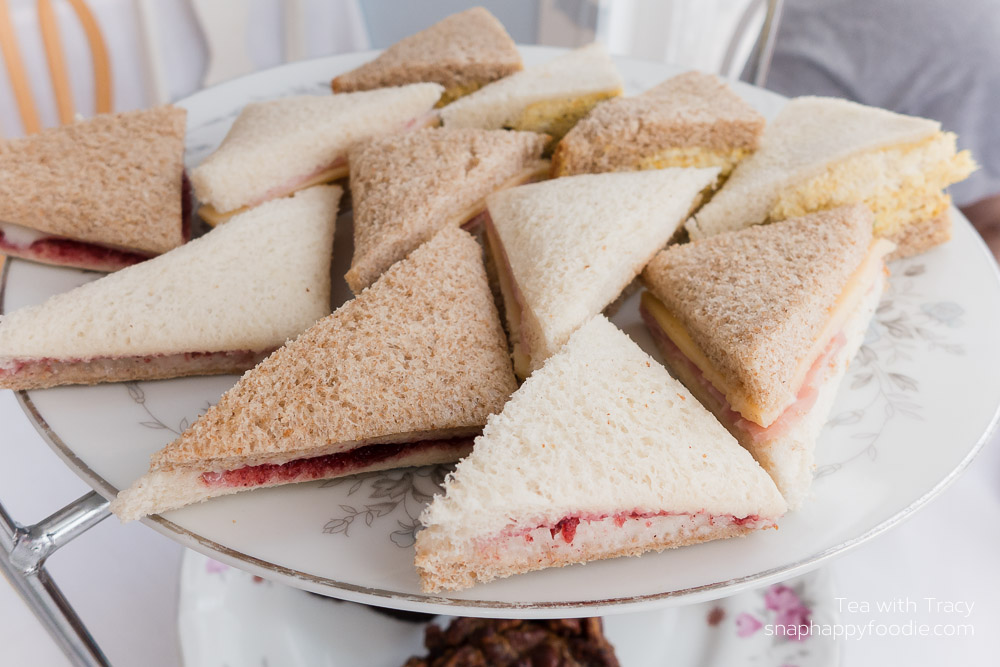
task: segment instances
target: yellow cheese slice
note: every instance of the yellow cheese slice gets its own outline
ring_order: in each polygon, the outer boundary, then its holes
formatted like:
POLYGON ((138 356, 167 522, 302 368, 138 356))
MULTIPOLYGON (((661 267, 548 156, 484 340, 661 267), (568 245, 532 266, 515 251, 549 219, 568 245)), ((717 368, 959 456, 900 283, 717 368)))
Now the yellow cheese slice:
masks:
MULTIPOLYGON (((750 396, 716 368, 704 353, 678 318, 673 315, 660 300, 647 291, 643 296, 643 305, 668 337, 727 400, 731 408, 747 419, 763 427, 769 426, 780 417, 788 405, 784 405, 767 412, 750 396)), ((797 395, 813 363, 825 350, 831 339, 841 330, 877 277, 877 272, 883 270, 883 259, 896 247, 891 242, 879 239, 874 242, 858 269, 853 273, 835 304, 830 310, 830 315, 825 326, 816 337, 810 350, 800 360, 792 380, 793 396, 797 395)))

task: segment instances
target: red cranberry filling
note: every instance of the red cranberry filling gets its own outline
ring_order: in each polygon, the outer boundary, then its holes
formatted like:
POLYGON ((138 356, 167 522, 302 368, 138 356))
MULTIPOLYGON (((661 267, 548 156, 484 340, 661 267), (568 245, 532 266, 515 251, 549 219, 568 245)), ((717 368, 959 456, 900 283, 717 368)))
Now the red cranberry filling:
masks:
POLYGON ((446 440, 428 440, 412 443, 378 444, 365 446, 346 452, 290 461, 283 464, 264 464, 217 472, 206 472, 201 475, 202 482, 211 487, 237 487, 246 488, 265 485, 313 480, 349 474, 349 472, 423 450, 438 448, 452 448, 457 450, 469 447, 473 438, 455 438, 446 440))
POLYGON ((33 259, 61 264, 88 265, 119 268, 147 260, 150 256, 113 249, 64 238, 45 238, 34 242, 26 249, 21 249, 5 241, 4 234, 0 230, 0 249, 16 255, 22 253, 33 259))
MULTIPOLYGON (((560 535, 566 544, 572 544, 581 520, 592 521, 600 521, 612 519, 616 527, 621 528, 629 520, 635 520, 646 519, 646 526, 651 527, 650 518, 664 516, 685 516, 681 514, 677 514, 669 512, 634 512, 622 512, 614 515, 592 516, 581 516, 565 517, 549 528, 550 533, 553 539, 560 535)), ((712 524, 716 519, 723 518, 729 519, 732 524, 739 526, 760 522, 760 517, 755 514, 743 517, 729 516, 710 516, 709 520, 712 524)), ((533 538, 530 533, 525 533, 525 540, 533 543, 533 538)))
POLYGON ((561 520, 550 530, 551 535, 554 539, 557 535, 561 534, 564 541, 568 544, 572 543, 576 533, 577 528, 580 522, 579 517, 569 517, 561 520))

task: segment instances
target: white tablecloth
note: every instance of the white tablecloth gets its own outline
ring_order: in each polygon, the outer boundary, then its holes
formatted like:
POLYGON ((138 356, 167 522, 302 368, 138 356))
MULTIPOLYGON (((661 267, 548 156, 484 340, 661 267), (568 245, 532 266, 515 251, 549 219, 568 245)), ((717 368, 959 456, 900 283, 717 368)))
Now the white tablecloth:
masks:
MULTIPOLYGON (((904 524, 831 563, 842 601, 822 601, 843 607, 842 622, 858 625, 919 623, 973 626, 974 637, 868 638, 844 642, 844 664, 853 667, 896 665, 992 665, 1000 654, 1000 474, 1000 439, 995 438, 967 472, 937 500, 904 524), (926 597, 939 602, 973 604, 969 618, 942 608, 928 612, 926 597), (918 606, 917 611, 879 612, 876 606, 906 597, 918 606)), ((141 524, 121 525, 112 517, 51 557, 49 570, 115 665, 173 666, 179 664, 176 607, 181 547, 141 524)), ((14 517, 24 523, 36 521, 88 491, 37 435, 9 391, 0 391, 0 461, 0 496, 14 517)), ((0 588, 0 664, 9 665, 59 666, 68 664, 22 602, 5 582, 0 588)))

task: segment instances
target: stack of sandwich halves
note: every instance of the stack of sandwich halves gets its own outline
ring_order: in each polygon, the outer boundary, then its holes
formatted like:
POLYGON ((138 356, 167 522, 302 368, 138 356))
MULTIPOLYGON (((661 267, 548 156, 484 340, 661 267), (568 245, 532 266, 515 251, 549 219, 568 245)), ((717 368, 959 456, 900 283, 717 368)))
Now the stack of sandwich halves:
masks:
POLYGON ((18 389, 245 371, 241 379, 180 437, 153 456, 150 471, 117 497, 111 508, 124 522, 238 491, 404 466, 460 462, 423 515, 415 562, 425 590, 456 589, 531 570, 674 547, 765 529, 808 499, 816 440, 886 284, 886 259, 925 251, 949 238, 947 185, 965 177, 975 165, 934 122, 831 99, 793 99, 770 125, 717 77, 690 71, 636 96, 622 98, 622 80, 603 48, 593 44, 527 70, 501 23, 480 7, 453 16, 392 46, 372 62, 332 80, 333 95, 290 97, 246 105, 218 149, 190 172, 201 217, 216 229, 189 243, 189 184, 183 168, 184 111, 172 107, 103 117, 0 145, 0 251, 29 259, 114 273, 0 319, 0 386, 18 389), (344 279, 356 296, 330 314, 332 244, 345 177, 353 205, 354 256, 344 279), (641 283, 641 312, 670 372, 605 318, 641 283))

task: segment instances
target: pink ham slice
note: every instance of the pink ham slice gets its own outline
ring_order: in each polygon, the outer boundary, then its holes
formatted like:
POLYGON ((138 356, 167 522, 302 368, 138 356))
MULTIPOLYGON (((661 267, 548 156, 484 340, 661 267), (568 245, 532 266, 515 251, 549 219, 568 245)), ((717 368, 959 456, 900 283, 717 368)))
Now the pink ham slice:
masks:
POLYGON ((735 423, 735 427, 748 433, 754 443, 759 443, 781 437, 791 429, 798 421, 806 416, 816 402, 823 382, 838 353, 846 344, 847 340, 843 332, 838 332, 831 340, 823 352, 809 369, 794 403, 786 409, 776 421, 766 428, 741 417, 735 423))
POLYGON ((305 184, 316 178, 325 172, 346 167, 347 165, 347 158, 342 156, 338 158, 330 164, 320 167, 312 172, 298 177, 279 186, 274 187, 267 191, 261 196, 247 204, 244 208, 252 208, 271 200, 288 196, 296 192, 305 184))
POLYGON ((825 379, 829 366, 846 343, 846 336, 841 331, 833 337, 822 353, 811 366, 796 397, 796 401, 791 405, 769 426, 765 428, 745 418, 730 406, 724 394, 717 389, 691 360, 686 357, 661 328, 655 318, 646 308, 640 306, 640 314, 671 364, 681 364, 694 376, 706 391, 712 404, 707 406, 728 429, 740 431, 753 442, 758 444, 782 437, 801 419, 806 415, 815 403, 821 386, 825 379))
POLYGON ((423 453, 453 451, 455 461, 472 450, 473 438, 466 437, 440 440, 426 440, 410 443, 374 444, 335 454, 293 460, 282 464, 264 464, 217 472, 205 472, 200 477, 201 482, 208 487, 249 488, 324 479, 349 475, 353 472, 423 453))

